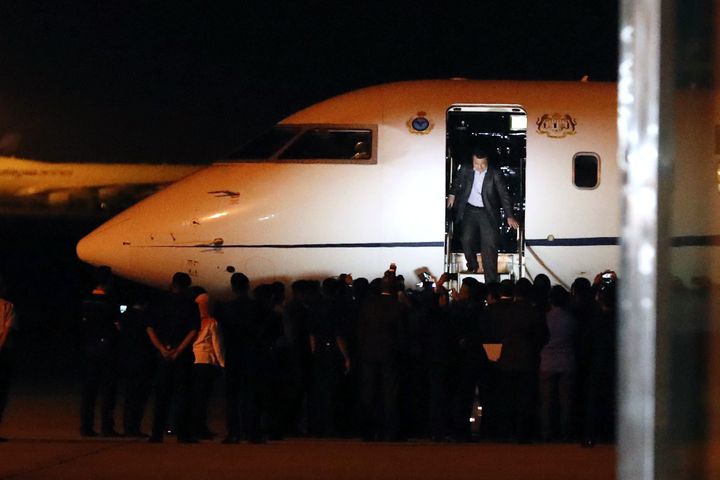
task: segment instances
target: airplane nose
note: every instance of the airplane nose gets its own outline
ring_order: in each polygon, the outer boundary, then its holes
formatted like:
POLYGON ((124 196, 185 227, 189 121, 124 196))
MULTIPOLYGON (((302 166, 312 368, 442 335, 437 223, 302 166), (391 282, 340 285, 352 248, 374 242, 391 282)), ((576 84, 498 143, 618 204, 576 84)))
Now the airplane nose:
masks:
POLYGON ((119 273, 125 269, 126 260, 127 255, 123 247, 120 233, 124 230, 120 224, 114 223, 110 225, 106 224, 99 227, 81 239, 76 246, 76 253, 81 260, 92 265, 97 266, 105 265, 111 267, 115 272, 119 273))

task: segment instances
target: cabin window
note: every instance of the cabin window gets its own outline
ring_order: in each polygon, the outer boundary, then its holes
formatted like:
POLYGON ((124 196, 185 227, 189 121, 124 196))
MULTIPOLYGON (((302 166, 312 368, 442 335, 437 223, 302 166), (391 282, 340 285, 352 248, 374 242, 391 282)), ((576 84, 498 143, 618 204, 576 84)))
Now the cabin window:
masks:
POLYGON ((600 179, 600 159, 598 155, 594 153, 577 153, 573 158, 573 182, 576 187, 580 189, 594 189, 599 185, 600 179))
POLYGON ((309 162, 326 163, 376 163, 376 146, 374 140, 378 128, 371 125, 325 125, 319 124, 299 125, 277 125, 257 138, 225 158, 229 161, 309 162))

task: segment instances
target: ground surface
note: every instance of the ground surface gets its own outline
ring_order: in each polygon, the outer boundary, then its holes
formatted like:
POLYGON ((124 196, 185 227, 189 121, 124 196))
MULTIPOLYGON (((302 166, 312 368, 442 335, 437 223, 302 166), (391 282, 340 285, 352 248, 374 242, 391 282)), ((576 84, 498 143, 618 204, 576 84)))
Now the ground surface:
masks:
MULTIPOLYGON (((0 430, 11 441, 0 445, 0 479, 116 479, 171 478, 175 480, 205 478, 216 480, 228 478, 265 479, 508 479, 559 480, 563 479, 606 480, 615 478, 615 447, 599 445, 592 449, 581 449, 577 445, 437 444, 422 442, 368 444, 353 440, 290 440, 262 445, 221 445, 219 441, 188 445, 178 445, 173 438, 167 438, 164 444, 152 445, 131 439, 111 440, 81 439, 77 433, 77 398, 71 389, 55 389, 52 394, 38 392, 36 388, 18 387, 15 391, 0 430)), ((222 432, 222 419, 215 417, 211 426, 222 432)))

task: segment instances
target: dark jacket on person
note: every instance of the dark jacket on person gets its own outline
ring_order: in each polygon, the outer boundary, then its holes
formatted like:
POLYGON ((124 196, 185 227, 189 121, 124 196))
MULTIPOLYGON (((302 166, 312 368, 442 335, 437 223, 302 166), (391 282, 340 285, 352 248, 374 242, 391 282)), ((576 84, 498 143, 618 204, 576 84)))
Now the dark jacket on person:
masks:
POLYGON ((500 369, 507 372, 528 372, 535 371, 539 368, 540 352, 547 339, 548 333, 544 318, 540 314, 535 306, 528 301, 516 300, 508 310, 502 324, 502 349, 498 364, 500 369))
MULTIPOLYGON (((196 303, 187 295, 179 293, 171 293, 161 302, 154 307, 149 318, 149 325, 154 331, 160 342, 164 345, 173 348, 178 347, 192 330, 199 331, 200 327, 200 316, 199 309, 196 303)), ((188 348, 183 352, 183 356, 187 355, 192 356, 192 348, 188 348)))
POLYGON ((514 302, 512 298, 502 298, 496 302, 487 306, 486 311, 487 320, 488 324, 487 329, 487 337, 484 343, 502 343, 503 337, 503 331, 505 319, 509 315, 509 311, 513 308, 514 302))
POLYGON ((92 294, 84 299, 81 306, 82 332, 83 341, 86 347, 92 347, 96 346, 106 348, 110 348, 115 346, 117 342, 119 332, 117 326, 119 319, 119 306, 108 294, 96 289, 92 294))
POLYGON ((453 303, 448 311, 454 355, 457 361, 479 366, 487 364, 488 358, 483 346, 487 337, 487 318, 484 311, 483 306, 472 300, 464 300, 453 303))
POLYGON ((259 308, 256 302, 245 296, 236 298, 231 301, 219 304, 215 313, 217 320, 222 332, 225 352, 226 369, 232 370, 240 366, 244 355, 252 344, 260 318, 259 308))
POLYGON ((406 312, 404 307, 393 296, 384 294, 368 298, 361 308, 358 320, 357 331, 358 346, 361 362, 390 362, 395 361, 400 348, 401 332, 406 312))
POLYGON ((121 365, 128 370, 132 371, 143 368, 148 368, 154 360, 156 352, 147 334, 148 318, 148 312, 136 306, 133 306, 120 316, 120 340, 119 344, 120 358, 121 365))
MULTIPOLYGON (((503 173, 499 170, 492 167, 488 166, 483 182, 481 194, 484 206, 492 215, 498 229, 501 223, 500 206, 504 209, 506 215, 512 215, 512 200, 506 186, 503 173)), ((475 171, 472 164, 464 164, 460 168, 455 177, 449 191, 450 194, 455 196, 455 208, 457 209, 456 220, 461 221, 472 189, 475 171)))

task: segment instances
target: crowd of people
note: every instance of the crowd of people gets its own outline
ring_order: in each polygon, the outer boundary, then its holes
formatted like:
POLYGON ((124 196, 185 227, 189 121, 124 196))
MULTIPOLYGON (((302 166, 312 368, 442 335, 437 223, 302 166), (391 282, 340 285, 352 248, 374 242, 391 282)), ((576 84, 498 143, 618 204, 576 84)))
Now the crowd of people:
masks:
POLYGON ((433 441, 578 442, 585 446, 613 440, 615 364, 615 277, 601 274, 593 282, 579 277, 569 290, 551 283, 546 276, 484 284, 469 275, 453 290, 447 274, 436 280, 430 277, 409 290, 393 264, 382 276, 371 281, 344 275, 319 281, 295 280, 288 295, 281 282, 250 287, 250 280, 240 272, 230 278, 233 300, 215 303, 201 286, 193 286, 189 274, 175 273, 168 294, 153 303, 140 298, 121 313, 113 293, 112 272, 106 266, 97 269, 97 286, 82 305, 84 369, 80 422, 80 435, 145 437, 157 444, 173 433, 179 442, 189 443, 216 438, 208 424, 208 409, 213 391, 223 391, 225 418, 224 443, 262 443, 291 436, 359 437, 366 441, 400 441, 422 437, 433 441), (122 435, 115 426, 116 391, 123 390, 122 435), (154 392, 151 433, 142 432, 144 410, 154 392), (98 402, 101 421, 99 432, 93 425, 98 402))

